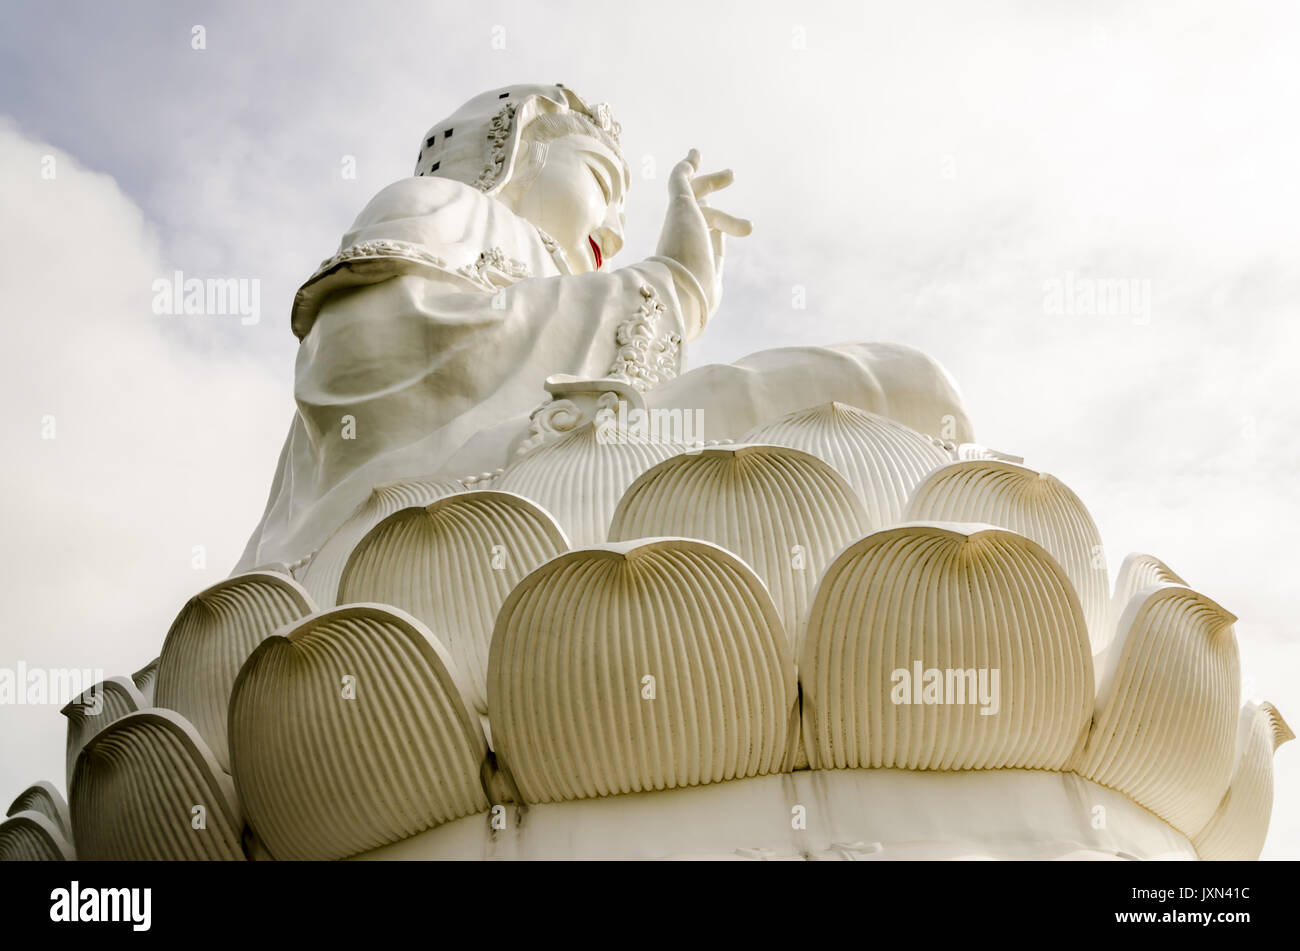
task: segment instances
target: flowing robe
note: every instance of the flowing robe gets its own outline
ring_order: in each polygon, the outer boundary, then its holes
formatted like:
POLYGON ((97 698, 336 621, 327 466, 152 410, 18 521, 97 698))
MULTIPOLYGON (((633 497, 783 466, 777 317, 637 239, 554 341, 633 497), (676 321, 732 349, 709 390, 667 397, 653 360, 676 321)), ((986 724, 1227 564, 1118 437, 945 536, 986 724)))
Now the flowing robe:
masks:
POLYGON ((476 452, 455 457, 456 450, 478 433, 528 413, 542 401, 547 376, 562 373, 587 378, 605 378, 619 362, 619 328, 644 318, 647 297, 657 303, 651 323, 669 376, 680 361, 680 343, 699 334, 706 317, 704 297, 693 277, 675 260, 655 257, 615 270, 573 275, 556 243, 497 200, 457 180, 416 176, 386 187, 367 205, 341 243, 339 254, 325 262, 296 295, 291 323, 301 342, 295 369, 296 413, 281 454, 265 512, 235 571, 278 562, 291 564, 311 554, 364 499, 374 485, 404 477, 460 478, 475 473, 476 452))

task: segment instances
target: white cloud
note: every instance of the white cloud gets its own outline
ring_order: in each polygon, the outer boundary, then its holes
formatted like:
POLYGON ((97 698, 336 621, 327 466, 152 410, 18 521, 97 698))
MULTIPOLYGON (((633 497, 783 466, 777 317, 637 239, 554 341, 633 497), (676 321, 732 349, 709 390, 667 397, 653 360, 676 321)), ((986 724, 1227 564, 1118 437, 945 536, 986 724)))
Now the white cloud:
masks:
MULTIPOLYGON (((0 509, 6 539, 0 563, 4 579, 4 664, 132 672, 156 656, 171 620, 189 596, 228 573, 260 512, 292 405, 289 382, 238 356, 198 350, 181 333, 202 338, 202 329, 181 327, 185 321, 238 321, 238 317, 168 318, 151 312, 151 283, 171 272, 162 262, 156 238, 138 208, 110 178, 87 169, 73 158, 2 123, 0 127, 0 181, 4 181, 5 227, 0 233, 0 283, 4 300, 5 367, 0 379, 0 402, 5 408, 0 446, 7 468, 0 509), (206 569, 193 568, 193 546, 205 547, 206 569), (43 157, 53 156, 55 179, 41 178, 43 157)), ((63 785, 64 721, 56 707, 0 706, 0 785, 11 793, 42 777, 63 785)))

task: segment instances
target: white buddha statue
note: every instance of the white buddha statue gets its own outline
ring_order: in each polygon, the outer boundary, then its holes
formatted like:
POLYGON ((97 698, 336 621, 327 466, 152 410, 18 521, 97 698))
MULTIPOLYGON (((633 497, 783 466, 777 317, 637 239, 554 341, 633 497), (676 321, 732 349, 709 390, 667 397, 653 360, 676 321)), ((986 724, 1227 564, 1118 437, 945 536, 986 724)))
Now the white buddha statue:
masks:
POLYGON ((559 86, 516 86, 479 96, 424 137, 414 176, 381 190, 294 300, 297 408, 265 514, 234 576, 190 597, 163 638, 158 659, 131 677, 109 677, 68 705, 68 802, 47 782, 26 789, 0 824, 0 859, 367 859, 706 858, 853 860, 958 858, 1255 859, 1263 846, 1273 803, 1272 753, 1294 733, 1271 704, 1243 704, 1234 617, 1150 554, 1130 554, 1111 589, 1100 533, 1080 498, 1060 479, 979 445, 943 368, 910 347, 871 343, 784 348, 683 372, 685 346, 716 315, 725 235, 746 235, 750 224, 707 205, 731 173, 700 174, 696 151, 672 169, 667 213, 656 255, 618 269, 628 171, 610 114, 559 86), (689 437, 653 442, 608 427, 613 406, 703 416, 689 437), (192 825, 194 803, 207 804, 207 825, 192 825))
POLYGON ((733 181, 730 170, 701 175, 696 150, 675 166, 668 179, 668 206, 656 255, 615 269, 610 263, 621 248, 629 173, 608 106, 590 105, 561 85, 519 85, 484 93, 432 128, 423 139, 414 176, 385 187, 362 211, 332 256, 296 294, 290 323, 301 342, 295 377, 296 410, 263 518, 236 570, 274 562, 295 563, 312 554, 376 484, 414 476, 453 479, 503 466, 528 430, 528 415, 545 396, 546 378, 620 379, 646 392, 646 403, 707 409, 707 439, 732 438, 766 418, 832 399, 845 399, 936 436, 964 441, 971 437, 954 388, 937 363, 907 347, 874 345, 798 348, 757 354, 733 366, 708 366, 661 388, 683 370, 685 343, 700 334, 720 304, 724 235, 747 235, 751 224, 710 206, 705 198, 733 181))

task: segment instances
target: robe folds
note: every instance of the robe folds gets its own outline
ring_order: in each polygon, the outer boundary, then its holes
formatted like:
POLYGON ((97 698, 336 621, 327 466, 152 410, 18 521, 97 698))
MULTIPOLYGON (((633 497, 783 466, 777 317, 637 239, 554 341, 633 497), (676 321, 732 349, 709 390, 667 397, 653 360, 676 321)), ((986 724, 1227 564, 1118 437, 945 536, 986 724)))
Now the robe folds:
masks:
POLYGON ((498 200, 456 180, 417 176, 390 185, 372 199, 340 242, 340 252, 324 263, 296 295, 290 324, 301 341, 295 369, 295 413, 278 464, 266 509, 235 571, 273 563, 292 564, 314 551, 378 484, 409 476, 460 478, 483 470, 453 456, 460 446, 480 432, 529 412, 545 399, 544 380, 555 373, 598 379, 609 375, 619 355, 618 328, 636 319, 648 294, 659 304, 654 332, 667 348, 697 336, 705 320, 705 297, 693 277, 678 262, 658 257, 613 270, 574 274, 557 244, 498 200))

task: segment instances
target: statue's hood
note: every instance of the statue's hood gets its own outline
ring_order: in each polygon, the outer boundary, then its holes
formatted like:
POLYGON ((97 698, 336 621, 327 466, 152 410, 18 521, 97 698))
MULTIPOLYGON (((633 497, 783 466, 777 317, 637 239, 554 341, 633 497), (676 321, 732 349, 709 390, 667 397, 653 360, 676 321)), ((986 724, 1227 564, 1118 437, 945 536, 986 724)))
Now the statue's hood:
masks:
POLYGON ((521 130, 534 118, 547 113, 557 114, 572 111, 585 115, 617 142, 620 130, 605 103, 588 104, 575 93, 560 84, 525 84, 503 87, 475 96, 453 114, 429 129, 422 140, 414 175, 448 178, 470 185, 490 195, 496 194, 508 183, 513 173, 519 148, 521 130))

